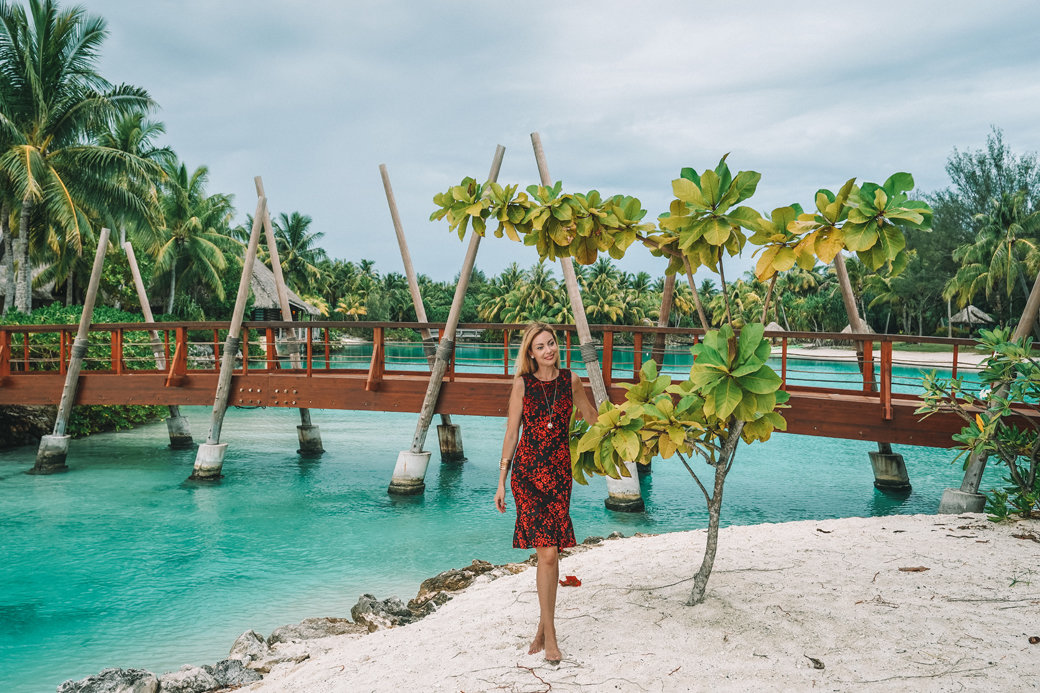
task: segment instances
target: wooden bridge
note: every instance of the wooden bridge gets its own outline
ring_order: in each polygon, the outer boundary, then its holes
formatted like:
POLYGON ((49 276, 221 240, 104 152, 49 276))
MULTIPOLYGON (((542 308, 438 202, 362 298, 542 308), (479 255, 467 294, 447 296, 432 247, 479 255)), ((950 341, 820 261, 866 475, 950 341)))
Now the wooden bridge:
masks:
MULTIPOLYGON (((922 423, 914 412, 920 401, 914 391, 921 371, 936 367, 956 374, 968 367, 960 355, 972 352, 972 340, 884 335, 772 332, 779 372, 791 397, 785 415, 790 433, 948 448, 963 423, 953 415, 934 415, 922 423), (951 345, 941 364, 921 365, 895 358, 894 345, 923 343, 951 345), (841 342, 849 348, 848 357, 818 356, 798 346, 822 342, 841 342), (857 365, 851 345, 861 341, 865 358, 857 365)), ((391 339, 400 330, 444 327, 434 323, 317 322, 245 322, 241 353, 237 356, 228 405, 419 412, 429 379, 426 360, 415 344, 391 339), (300 368, 291 367, 286 349, 295 347, 301 355, 300 368)), ((95 324, 90 327, 90 342, 80 375, 76 404, 213 405, 221 350, 229 324, 224 322, 95 324), (161 347, 169 368, 157 370, 154 348, 161 347), (158 331, 162 344, 154 344, 152 330, 158 331)), ((522 325, 468 324, 459 328, 495 334, 499 342, 458 344, 438 400, 436 413, 505 417, 513 362, 522 325)), ((0 325, 0 404, 54 404, 59 401, 76 326, 37 326, 0 325)), ((653 342, 662 334, 669 338, 662 371, 679 380, 688 375, 690 347, 704 331, 695 329, 592 325, 600 343, 601 365, 612 401, 624 401, 623 383, 636 381, 641 364, 656 354, 653 342), (685 357, 685 365, 670 365, 685 357)), ((572 326, 560 326, 565 365, 581 368, 572 326)))

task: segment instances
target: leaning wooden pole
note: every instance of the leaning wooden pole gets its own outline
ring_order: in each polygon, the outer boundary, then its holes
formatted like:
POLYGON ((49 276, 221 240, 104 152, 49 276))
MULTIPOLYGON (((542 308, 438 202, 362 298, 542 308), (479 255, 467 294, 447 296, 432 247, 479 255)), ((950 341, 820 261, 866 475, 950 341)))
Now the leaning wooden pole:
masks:
MULTIPOLYGON (((263 221, 265 237, 270 255, 282 320, 288 322, 293 320, 287 291, 269 211, 265 206, 263 221)), ((307 456, 319 456, 324 453, 319 427, 312 424, 309 408, 299 408, 301 424, 297 426, 299 446, 297 453, 307 456)), ((301 362, 298 342, 291 340, 289 346, 290 363, 294 369, 301 369, 301 362)), ((266 198, 262 178, 257 175, 254 180, 258 198, 266 198)))
MULTIPOLYGON (((579 340, 581 356, 585 366, 597 408, 609 399, 599 362, 596 346, 592 338, 571 257, 560 258, 561 266, 579 340)), ((608 494, 605 504, 608 509, 626 512, 638 512, 644 510, 644 502, 641 495, 635 461, 625 461, 630 476, 617 479, 606 478, 608 494)), ((541 183, 545 186, 554 185, 548 169, 539 133, 533 132, 531 138, 541 183)))
MULTIPOLYGON (((430 423, 435 410, 445 372, 454 352, 454 343, 457 326, 481 237, 477 233, 472 233, 446 324, 436 351, 436 356, 410 449, 399 454, 388 491, 391 495, 415 495, 423 492, 425 488, 424 479, 430 456, 423 448, 430 423)), ((496 150, 487 180, 497 181, 505 149, 500 144, 496 150)))
POLYGON ((245 256, 233 314, 223 349, 209 432, 205 443, 199 446, 190 480, 215 480, 221 477, 222 464, 228 444, 219 442, 222 425, 227 406, 235 358, 241 344, 240 336, 246 304, 249 296, 253 265, 256 256, 260 234, 266 209, 266 198, 261 196, 258 201, 245 256))
MULTIPOLYGON (((975 512, 980 513, 984 511, 986 498, 984 494, 979 493, 982 476, 988 460, 988 454, 976 452, 971 454, 967 463, 962 483, 959 489, 945 488, 939 507, 938 512, 944 514, 958 514, 964 512, 975 512)), ((1012 336, 1012 340, 1019 340, 1029 335, 1037 322, 1037 316, 1040 309, 1040 272, 1037 277, 1031 290, 1017 326, 1012 336)), ((1006 394, 1006 389, 995 393, 998 398, 1006 394)))
MULTIPOLYGON (((386 164, 380 164, 379 169, 403 263, 410 293, 418 322, 427 324, 428 320, 404 232, 397 205, 390 181, 386 164)), ((441 423, 437 428, 442 462, 461 462, 465 460, 460 427, 456 424, 452 424, 449 414, 440 414, 441 423)), ((425 354, 432 369, 436 358, 435 350, 436 339, 431 330, 425 327, 421 332, 425 354)))
MULTIPOLYGON (((657 326, 661 328, 669 326, 669 318, 672 307, 676 279, 674 273, 665 276, 661 304, 657 326)), ((659 366, 663 366, 666 346, 665 332, 660 332, 655 335, 652 353, 652 358, 657 362, 659 366)))
POLYGON ((66 433, 67 426, 77 394, 79 376, 88 345, 88 333, 110 235, 110 230, 102 227, 98 240, 98 244, 76 336, 72 346, 64 384, 52 434, 42 436, 39 446, 34 466, 28 473, 35 474, 48 474, 67 471, 66 461, 69 437, 66 433))
MULTIPOLYGON (((904 493, 911 490, 911 485, 903 456, 893 452, 890 442, 876 441, 878 450, 868 452, 875 478, 874 486, 880 490, 904 493)), ((840 252, 834 257, 833 264, 838 281, 852 334, 869 334, 869 327, 858 311, 852 287, 843 256, 840 252)), ((856 341, 857 360, 861 373, 864 367, 863 343, 856 341)))
MULTIPOLYGON (((178 405, 168 405, 170 417, 166 420, 171 449, 185 449, 195 446, 190 431, 190 424, 187 418, 181 415, 178 405)), ((133 248, 129 241, 123 241, 122 246, 125 251, 144 319, 146 323, 154 323, 154 319, 133 248)), ((166 360, 162 342, 156 329, 151 329, 152 348, 157 368, 161 371, 166 370, 166 360)))

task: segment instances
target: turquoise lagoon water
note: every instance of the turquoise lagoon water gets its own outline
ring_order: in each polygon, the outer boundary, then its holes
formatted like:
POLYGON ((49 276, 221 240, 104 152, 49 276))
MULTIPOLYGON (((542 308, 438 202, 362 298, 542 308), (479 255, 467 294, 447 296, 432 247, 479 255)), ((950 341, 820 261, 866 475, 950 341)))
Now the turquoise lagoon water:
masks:
MULTIPOLYGON (((327 453, 317 461, 296 455, 296 410, 230 410, 222 432, 229 445, 222 482, 210 484, 188 482, 196 451, 170 451, 164 423, 71 441, 67 474, 39 477, 22 474, 34 462, 35 446, 0 452, 0 692, 52 691, 63 679, 80 678, 111 666, 144 668, 160 673, 187 663, 212 663, 224 657, 234 639, 250 627, 266 635, 277 626, 312 616, 346 616, 361 593, 411 598, 424 578, 479 558, 498 563, 525 559, 529 552, 511 549, 513 511, 500 515, 492 507, 505 420, 458 416, 469 462, 443 466, 434 451, 423 497, 396 500, 385 493, 398 450, 408 448, 415 423, 413 414, 313 410, 327 453)), ((951 451, 902 446, 914 489, 906 498, 876 492, 867 454, 874 444, 778 434, 769 443, 743 448, 727 484, 723 521, 729 525, 935 511, 944 487, 959 485, 962 472, 951 451)), ((669 532, 706 526, 704 502, 685 470, 677 463, 658 461, 642 483, 647 509, 641 514, 617 514, 604 509, 605 482, 575 488, 572 512, 578 538, 614 532, 669 532)), ((208 427, 209 407, 184 408, 197 441, 208 427)), ((990 468, 983 486, 996 485, 999 474, 990 468)))

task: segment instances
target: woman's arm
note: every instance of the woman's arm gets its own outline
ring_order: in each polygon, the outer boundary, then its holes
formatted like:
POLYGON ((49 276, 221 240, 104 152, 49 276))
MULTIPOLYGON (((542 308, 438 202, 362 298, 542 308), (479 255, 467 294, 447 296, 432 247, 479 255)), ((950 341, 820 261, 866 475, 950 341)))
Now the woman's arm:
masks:
POLYGON ((583 384, 576 372, 572 371, 571 375, 573 400, 587 423, 593 424, 597 421, 598 415, 596 408, 590 400, 583 384))
MULTIPOLYGON (((518 442, 520 425, 523 408, 524 384, 522 377, 514 378, 508 406, 507 426, 502 449, 502 460, 512 460, 518 442)), ((505 481, 508 475, 508 468, 500 463, 500 475, 498 487, 494 500, 496 508, 501 512, 505 512, 505 481)))

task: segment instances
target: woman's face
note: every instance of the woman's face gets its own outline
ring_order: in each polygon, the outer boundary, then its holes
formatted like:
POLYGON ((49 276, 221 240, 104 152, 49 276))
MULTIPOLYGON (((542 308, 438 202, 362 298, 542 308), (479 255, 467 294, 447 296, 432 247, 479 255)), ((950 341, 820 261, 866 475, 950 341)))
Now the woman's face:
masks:
POLYGON ((543 331, 534 337, 530 347, 529 354, 534 361, 539 366, 554 367, 557 359, 557 344, 551 333, 547 331, 543 331))

